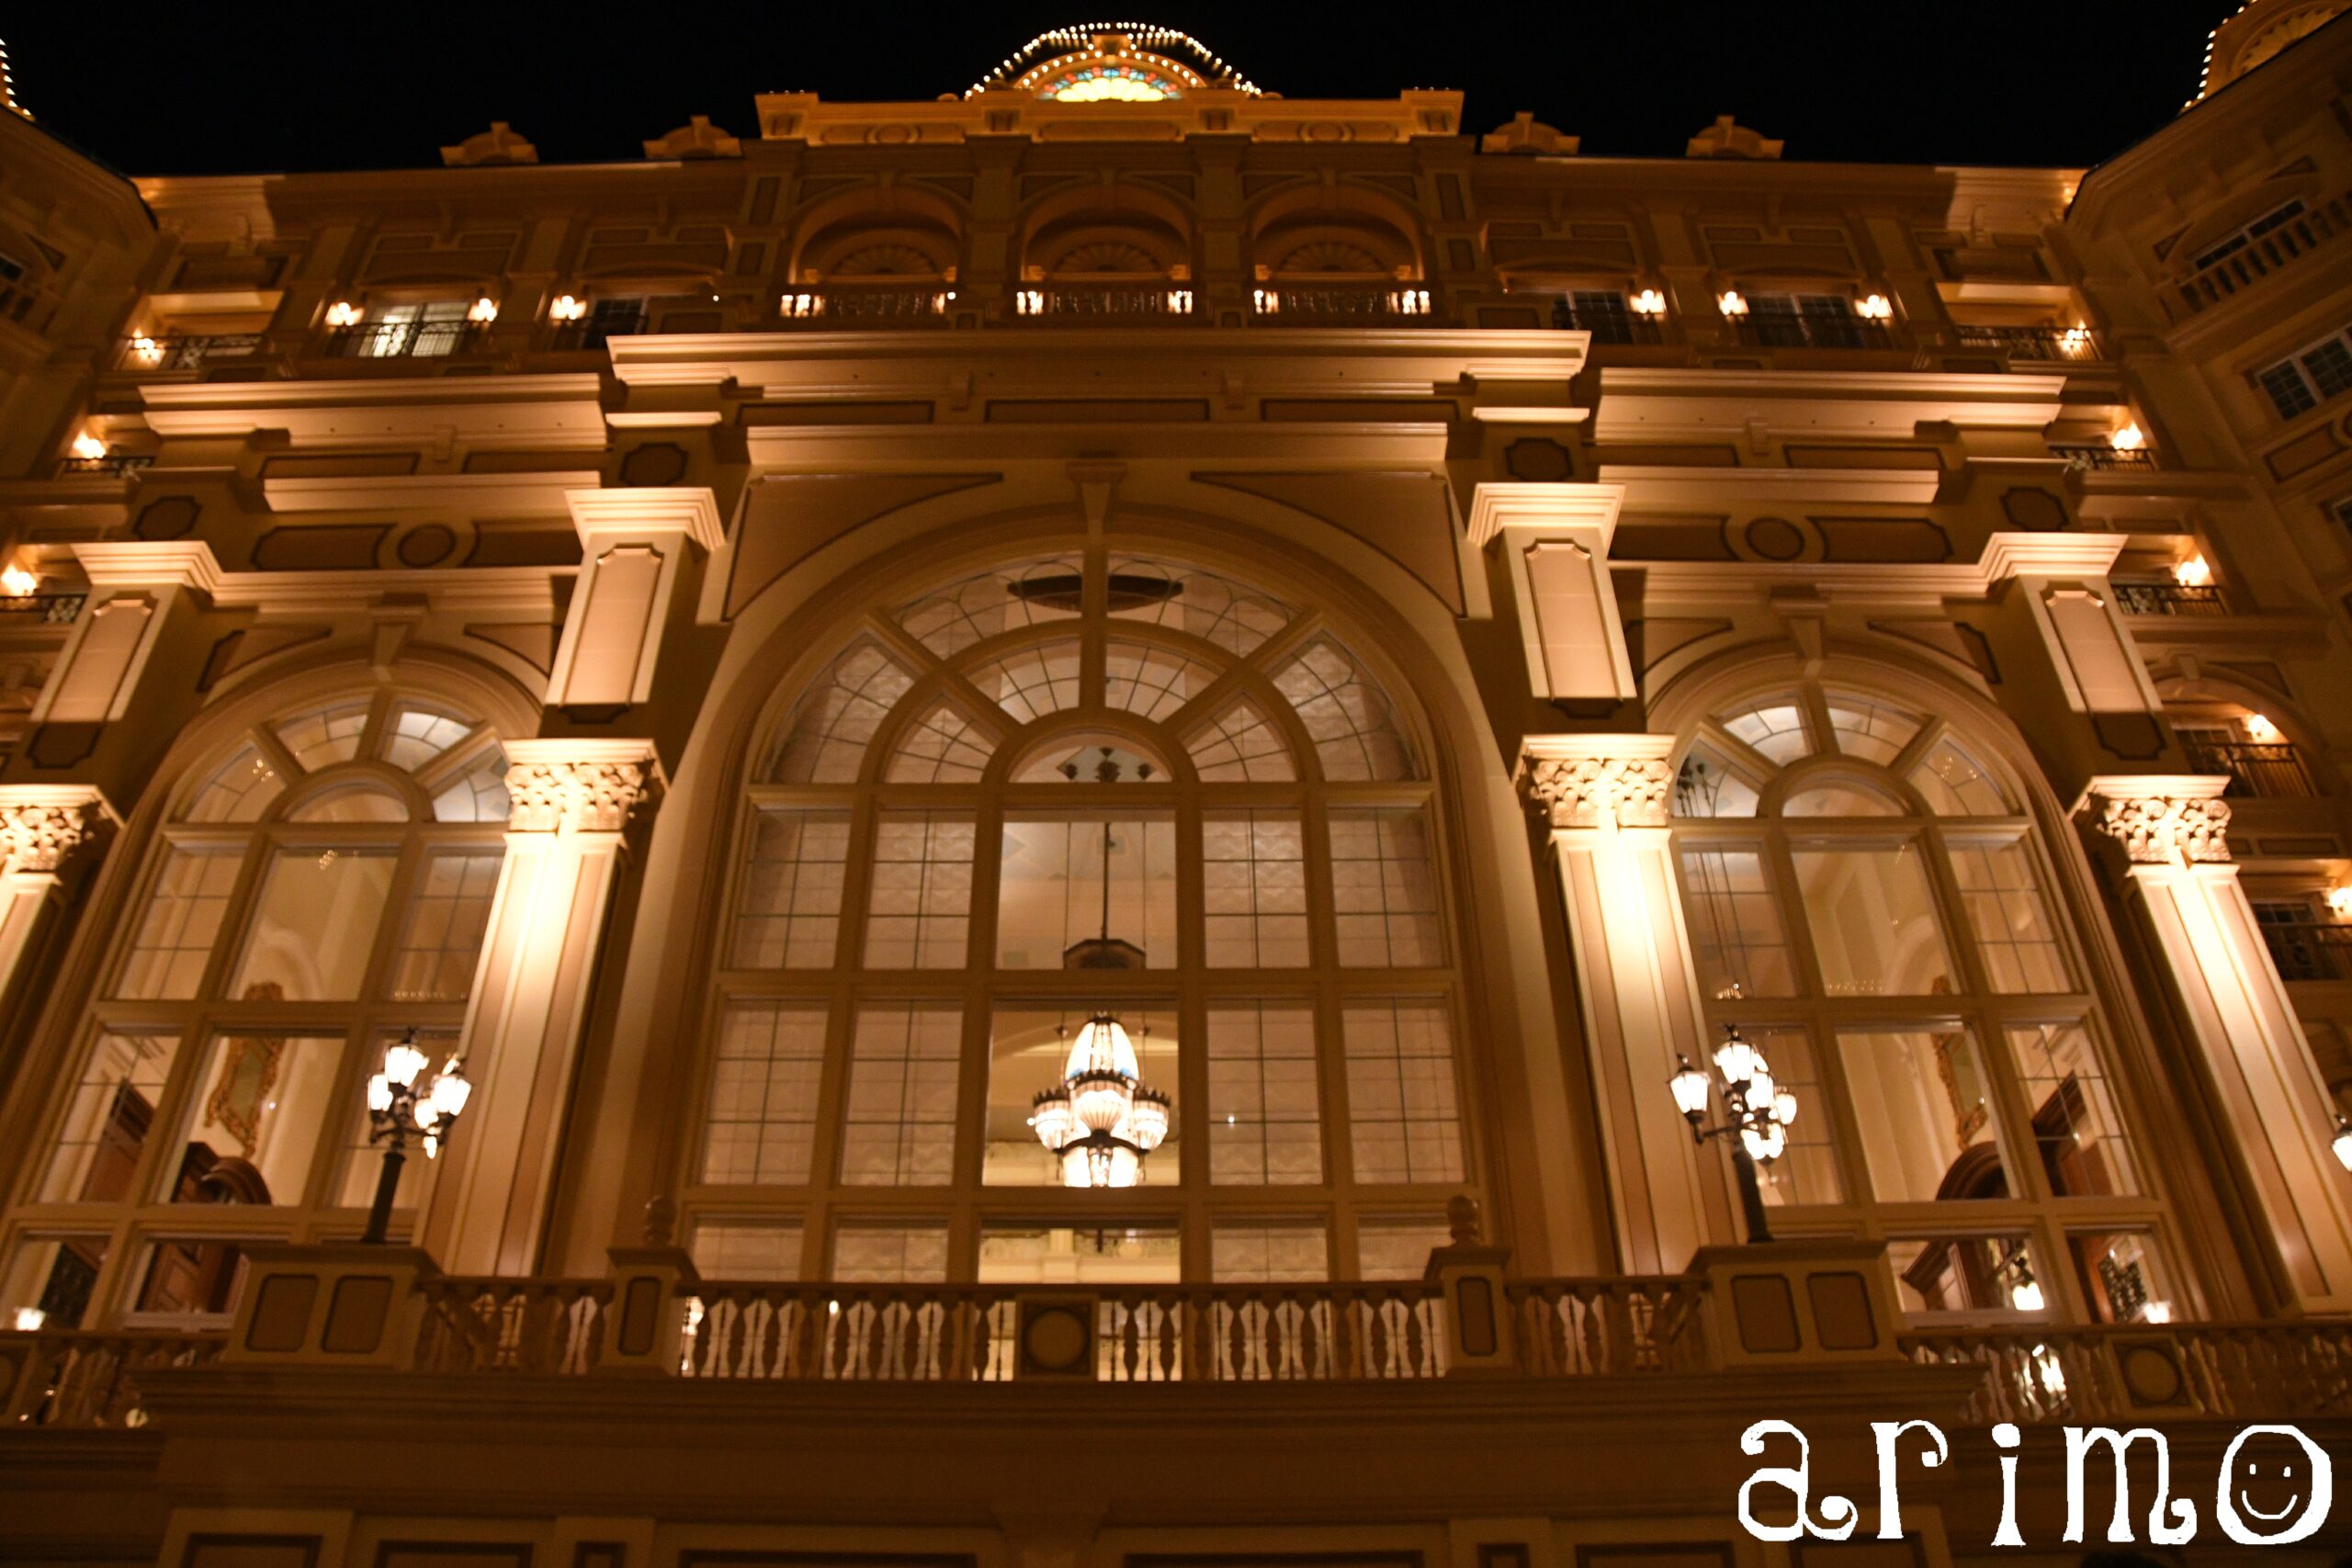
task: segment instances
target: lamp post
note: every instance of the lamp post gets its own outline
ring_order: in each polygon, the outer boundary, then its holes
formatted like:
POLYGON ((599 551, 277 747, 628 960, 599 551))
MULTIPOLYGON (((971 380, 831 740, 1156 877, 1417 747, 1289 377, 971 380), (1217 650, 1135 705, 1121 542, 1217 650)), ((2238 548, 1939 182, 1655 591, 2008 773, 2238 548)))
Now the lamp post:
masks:
POLYGON ((1690 1122, 1695 1143, 1703 1145, 1709 1139, 1736 1134, 1732 1156, 1750 1243, 1772 1241, 1756 1168, 1779 1157, 1786 1146, 1786 1129, 1794 1120, 1798 1107, 1792 1092, 1778 1087, 1762 1054, 1732 1025, 1725 1025, 1725 1037, 1712 1055, 1717 1076, 1713 1077, 1682 1056, 1668 1085, 1679 1110, 1690 1122), (1712 1128, 1704 1125, 1711 1092, 1721 1094, 1726 1119, 1712 1128))
POLYGON ((411 1137, 422 1138, 427 1159, 435 1158, 469 1100, 472 1089, 457 1056, 449 1056, 443 1069, 421 1088, 419 1081, 428 1060, 412 1031, 386 1049, 381 1071, 369 1079, 368 1104, 371 1122, 369 1142, 387 1145, 362 1245, 386 1244, 389 1221, 411 1137))

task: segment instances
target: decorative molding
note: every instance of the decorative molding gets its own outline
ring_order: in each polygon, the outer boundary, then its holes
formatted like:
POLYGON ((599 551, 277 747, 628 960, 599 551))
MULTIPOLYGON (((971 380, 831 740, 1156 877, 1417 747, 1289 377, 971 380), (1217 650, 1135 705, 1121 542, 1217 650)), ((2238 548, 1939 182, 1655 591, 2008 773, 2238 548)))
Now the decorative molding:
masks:
POLYGON ((642 538, 659 535, 684 535, 708 551, 716 551, 723 542, 724 530, 714 493, 708 487, 684 486, 659 488, 594 488, 572 491, 565 496, 576 530, 584 547, 599 536, 642 538))
POLYGON ((116 818, 110 806, 95 787, 75 785, 0 786, 0 863, 9 873, 54 874, 116 818))
POLYGON ((1612 366, 1602 368, 1594 437, 1605 443, 1747 439, 1754 426, 1768 435, 1804 440, 1913 439, 1921 423, 1965 428, 2039 432, 2062 413, 2064 377, 1996 372, 1724 370, 1612 366))
POLYGON ((2226 835, 2232 814, 2230 806, 2219 797, 2230 782, 2226 777, 2190 775, 2123 775, 2095 777, 2088 783, 2075 809, 2090 818, 2088 825, 2115 842, 2132 865, 2220 863, 2232 860, 2226 835), (2096 813, 2085 811, 2096 800, 2096 813))
POLYGON ((209 594, 217 592, 223 574, 209 544, 203 541, 118 541, 76 542, 70 547, 94 590, 145 590, 191 586, 209 594))
MULTIPOLYGON (((553 514, 565 513, 569 492, 598 486, 603 475, 594 468, 497 473, 393 475, 263 479, 262 490, 272 512, 368 511, 397 513, 422 509, 454 509, 474 515, 553 514)), ((596 434, 599 446, 603 439, 601 423, 596 434)))
POLYGON ((1674 776, 1668 759, 1675 739, 1669 735, 1611 735, 1531 736, 1524 741, 1519 781, 1531 802, 1544 810, 1554 829, 1634 828, 1663 828, 1668 825, 1674 776))
POLYGON ((649 742, 539 739, 510 742, 506 748, 510 761, 505 781, 512 800, 508 829, 518 832, 617 832, 661 785, 660 769, 649 742))
POLYGON ((1600 556, 1606 556, 1625 493, 1623 485, 1566 482, 1484 482, 1476 485, 1467 525, 1472 547, 1483 550, 1503 529, 1515 528, 1567 533, 1589 529, 1597 537, 1600 556))

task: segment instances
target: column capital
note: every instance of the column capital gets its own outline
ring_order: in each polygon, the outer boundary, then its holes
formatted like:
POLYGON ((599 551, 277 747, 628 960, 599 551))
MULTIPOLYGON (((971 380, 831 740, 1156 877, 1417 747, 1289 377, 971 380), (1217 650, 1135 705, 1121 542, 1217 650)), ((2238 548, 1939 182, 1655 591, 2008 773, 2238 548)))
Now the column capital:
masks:
POLYGON ((102 793, 91 785, 0 785, 0 867, 10 873, 55 874, 107 824, 119 819, 102 793))
POLYGON ((1663 828, 1668 824, 1674 775, 1668 761, 1675 740, 1673 736, 1646 734, 1589 735, 1532 735, 1523 740, 1519 779, 1530 801, 1545 811, 1554 829, 1663 828))
POLYGON ((2132 865, 2152 865, 2228 863, 2232 858, 2226 837, 2232 808, 2220 797, 2231 781, 2226 775, 2099 775, 2089 780, 2075 809, 2088 826, 2113 841, 2132 865))
POLYGON ((714 492, 707 487, 684 486, 660 488, 617 488, 568 491, 565 498, 576 529, 584 546, 604 536, 622 535, 671 534, 685 536, 708 552, 716 551, 723 542, 724 528, 714 492))
POLYGON ((505 781, 512 801, 508 829, 517 832, 617 832, 662 784, 661 769, 650 741, 537 738, 506 743, 509 764, 505 781))

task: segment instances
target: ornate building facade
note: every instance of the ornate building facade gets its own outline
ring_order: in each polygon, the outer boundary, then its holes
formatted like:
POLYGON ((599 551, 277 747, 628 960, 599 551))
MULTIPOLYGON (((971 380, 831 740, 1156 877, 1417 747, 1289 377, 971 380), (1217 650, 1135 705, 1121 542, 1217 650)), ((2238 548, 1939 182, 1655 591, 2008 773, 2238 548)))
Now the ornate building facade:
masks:
MULTIPOLYGON (((740 137, 699 117, 628 164, 552 166, 501 123, 413 172, 125 179, 0 112, 0 1562, 681 1568, 724 1562, 1080 1568, 1306 1562, 1423 1568, 1772 1568, 1820 1551, 1936 1568, 1995 1557, 2007 1455, 2028 1554, 2066 1558, 2062 1426, 2156 1427, 2218 1560, 2239 1427, 2292 1420, 2341 1453, 2352 1428, 2352 24, 2312 0, 2256 0, 2215 32, 2197 101, 2094 171, 1803 164, 1726 117, 1674 160, 1599 159, 1531 116, 1470 135, 1457 94, 1286 99, 1180 33, 1122 24, 1045 34, 958 96, 886 105, 768 94, 740 137), (1737 1519, 1763 1417, 1812 1436, 1815 1525, 1861 1517, 1851 1541, 1767 1542, 1737 1519), (1901 1519, 1877 1487, 1869 1423, 1919 1418, 1950 1435, 1948 1465, 1904 1464, 1901 1519)), ((2333 1561, 2352 1529, 2330 1520, 2280 1559, 2333 1561)))

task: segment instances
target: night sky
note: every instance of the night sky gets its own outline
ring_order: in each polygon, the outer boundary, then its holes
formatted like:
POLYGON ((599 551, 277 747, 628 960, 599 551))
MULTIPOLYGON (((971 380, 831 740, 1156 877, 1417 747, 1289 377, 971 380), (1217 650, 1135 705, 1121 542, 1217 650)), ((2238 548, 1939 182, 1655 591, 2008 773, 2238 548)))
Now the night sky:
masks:
MULTIPOLYGON (((1072 6, 958 8, 935 24, 920 6, 869 0, 824 5, 684 0, 628 7, 201 5, 106 6, 74 1, 10 10, 4 30, 21 99, 45 127, 133 175, 437 165, 437 149, 503 118, 534 141, 548 164, 639 159, 641 143, 702 113, 738 135, 756 131, 752 98, 762 90, 811 89, 832 100, 926 98, 961 90, 1039 30, 1087 16, 1072 6), (668 32, 637 25, 647 16, 680 19, 668 32)), ((1267 89, 1293 96, 1384 96, 1413 85, 1464 90, 1466 130, 1483 133, 1523 108, 1582 140, 1586 153, 1672 156, 1719 112, 1787 141, 1791 160, 2067 165, 2097 164, 2165 123, 2193 91, 2206 33, 2238 0, 1796 0, 1777 6, 1629 1, 1520 6, 1426 3, 1411 6, 1163 5, 1148 18, 1191 31, 1267 89)))

